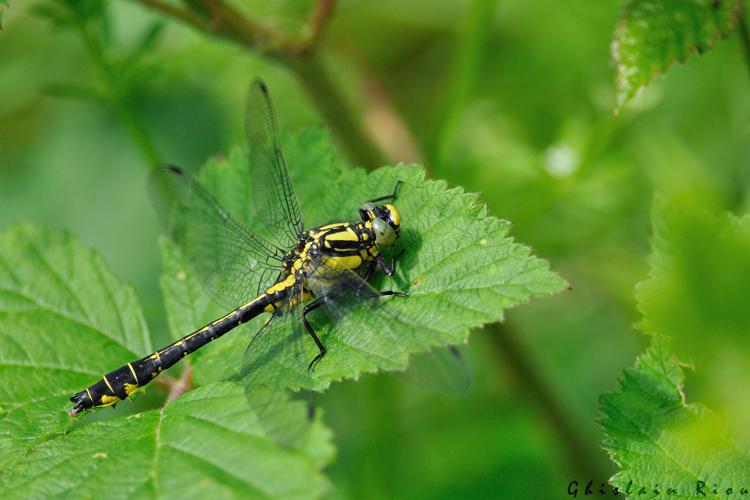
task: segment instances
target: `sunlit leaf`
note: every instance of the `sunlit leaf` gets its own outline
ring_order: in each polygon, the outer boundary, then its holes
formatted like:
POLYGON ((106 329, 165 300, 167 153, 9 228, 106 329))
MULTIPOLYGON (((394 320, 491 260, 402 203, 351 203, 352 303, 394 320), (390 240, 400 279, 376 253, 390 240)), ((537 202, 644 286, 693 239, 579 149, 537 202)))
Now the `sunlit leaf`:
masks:
POLYGON ((600 402, 604 417, 601 423, 605 433, 604 446, 620 469, 611 480, 621 491, 637 496, 656 497, 654 490, 672 498, 691 498, 718 494, 725 497, 739 498, 743 487, 746 493, 750 487, 750 456, 727 435, 723 422, 701 405, 687 402, 683 392, 684 376, 682 369, 672 356, 669 347, 658 339, 647 352, 639 358, 635 366, 625 371, 617 391, 603 395, 600 402))
POLYGON ((65 412, 70 405, 68 397, 94 381, 103 374, 151 350, 150 337, 140 306, 132 288, 124 285, 111 274, 98 253, 89 250, 71 236, 29 226, 17 226, 0 234, 0 381, 0 408, 0 471, 7 470, 46 436, 62 429, 70 421, 65 412))
POLYGON ((277 419, 293 413, 302 418, 285 419, 284 433, 298 433, 297 446, 278 444, 255 413, 249 409, 244 386, 225 382, 208 385, 192 391, 161 409, 92 423, 65 435, 49 439, 35 446, 33 451, 0 478, 0 487, 5 493, 18 498, 62 496, 78 497, 98 494, 100 487, 111 498, 307 498, 320 496, 329 486, 321 471, 320 457, 330 457, 330 446, 326 441, 327 434, 320 424, 307 422, 304 404, 287 402, 281 399, 265 411, 277 411, 277 419), (303 428, 288 427, 295 422, 303 428))
MULTIPOLYGON (((394 278, 375 282, 379 288, 409 291, 409 297, 383 301, 376 317, 369 306, 355 307, 351 313, 333 321, 317 315, 316 328, 328 352, 310 380, 306 365, 317 353, 315 345, 310 339, 303 340, 301 357, 292 344, 285 342, 288 327, 279 322, 252 346, 255 361, 250 374, 251 381, 289 388, 324 388, 333 380, 356 377, 363 372, 404 369, 410 353, 424 352, 436 347, 466 342, 470 328, 503 319, 503 310, 538 296, 554 293, 565 286, 564 281, 549 270, 547 262, 532 256, 529 249, 513 241, 508 235, 509 223, 490 216, 475 195, 457 188, 449 189, 444 182, 426 180, 420 166, 385 167, 370 173, 342 168, 324 133, 312 128, 302 133, 285 136, 283 147, 307 228, 333 221, 356 220, 358 207, 366 200, 391 192, 397 181, 403 182, 396 204, 402 215, 402 244, 405 251, 398 264, 399 271, 394 278)), ((246 155, 236 150, 225 161, 213 160, 201 176, 205 183, 238 218, 247 220, 249 193, 246 155)), ((241 326, 242 333, 233 332, 217 342, 216 353, 221 353, 222 361, 203 356, 196 367, 200 373, 200 362, 241 364, 242 354, 258 325, 241 326)))
MULTIPOLYGON (((206 385, 157 410, 77 426, 65 413, 70 407, 68 396, 98 379, 102 374, 151 351, 149 334, 132 288, 122 285, 103 264, 101 257, 67 235, 22 225, 0 234, 0 381, 0 491, 13 497, 84 496, 106 490, 108 496, 150 498, 221 497, 319 497, 328 486, 320 470, 333 456, 329 433, 318 418, 310 421, 305 403, 288 401, 283 391, 246 393, 245 386, 225 382, 206 385)), ((164 286, 170 301, 178 301, 178 290, 164 286)))
POLYGON ((644 317, 643 327, 646 332, 668 336, 681 359, 692 362, 729 345, 734 349, 741 348, 747 352, 750 347, 750 317, 747 313, 747 298, 750 293, 750 216, 738 217, 731 214, 715 215, 690 203, 668 202, 658 196, 652 209, 653 219, 652 253, 649 260, 651 269, 648 279, 638 285, 637 300, 644 317))

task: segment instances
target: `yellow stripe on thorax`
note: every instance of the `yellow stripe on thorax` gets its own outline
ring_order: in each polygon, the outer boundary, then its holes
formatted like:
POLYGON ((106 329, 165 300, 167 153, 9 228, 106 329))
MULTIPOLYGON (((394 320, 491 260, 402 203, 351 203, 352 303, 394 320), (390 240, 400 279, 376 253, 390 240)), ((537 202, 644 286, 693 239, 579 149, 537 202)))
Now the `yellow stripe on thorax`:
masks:
POLYGON ((359 241, 359 237, 357 233, 349 226, 345 231, 327 234, 326 236, 326 240, 335 242, 340 241, 356 242, 359 241))
POLYGON ((340 228, 349 224, 347 223, 342 222, 338 223, 333 223, 322 226, 318 228, 320 231, 324 231, 332 229, 340 228))

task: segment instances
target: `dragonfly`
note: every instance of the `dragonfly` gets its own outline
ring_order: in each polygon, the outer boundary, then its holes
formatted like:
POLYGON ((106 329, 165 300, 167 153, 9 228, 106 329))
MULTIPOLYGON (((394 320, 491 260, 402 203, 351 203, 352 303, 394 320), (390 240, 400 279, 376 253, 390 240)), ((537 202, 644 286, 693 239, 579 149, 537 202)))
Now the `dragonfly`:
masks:
POLYGON ((390 193, 366 201, 359 208, 360 219, 355 222, 335 222, 305 230, 298 202, 281 149, 277 125, 267 86, 259 79, 250 84, 247 99, 245 131, 249 147, 249 168, 254 215, 265 227, 268 236, 249 228, 230 215, 201 184, 182 168, 172 165, 157 169, 151 179, 152 192, 157 209, 166 221, 170 234, 180 246, 192 270, 212 297, 231 308, 230 312, 154 352, 105 374, 96 382, 70 397, 73 407, 68 413, 72 417, 95 408, 113 406, 188 355, 265 312, 271 315, 251 342, 247 352, 252 352, 253 342, 267 332, 272 323, 281 320, 300 339, 306 334, 317 348, 317 353, 308 363, 308 374, 325 357, 327 350, 307 316, 320 307, 335 311, 335 303, 352 297, 368 300, 391 296, 406 296, 408 292, 393 290, 378 291, 370 285, 375 273, 392 276, 402 251, 388 259, 383 250, 395 248, 400 236, 401 215, 394 204, 402 184, 399 180, 390 193))

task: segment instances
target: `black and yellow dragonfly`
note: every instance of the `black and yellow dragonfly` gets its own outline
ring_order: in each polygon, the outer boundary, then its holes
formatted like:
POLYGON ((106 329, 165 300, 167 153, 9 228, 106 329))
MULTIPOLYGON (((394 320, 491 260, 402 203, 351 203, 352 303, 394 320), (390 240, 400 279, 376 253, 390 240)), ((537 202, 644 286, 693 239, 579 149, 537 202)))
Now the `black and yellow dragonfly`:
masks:
POLYGON ((263 222, 269 237, 248 228, 229 215, 205 188, 179 167, 171 166, 159 169, 152 176, 151 185, 158 210, 166 220, 170 233, 180 246, 190 266, 212 297, 232 308, 231 312, 161 349, 118 368, 70 398, 75 407, 69 412, 72 417, 90 408, 112 406, 152 380, 180 360, 233 329, 263 313, 272 315, 253 339, 258 338, 276 318, 284 318, 291 328, 308 334, 319 350, 307 367, 310 373, 327 351, 307 317, 310 312, 322 306, 330 307, 345 295, 366 299, 407 294, 399 291, 377 291, 368 284, 377 271, 393 276, 396 259, 387 260, 380 251, 396 244, 400 234, 400 213, 392 203, 397 198, 400 181, 391 193, 365 202, 359 210, 360 221, 332 223, 306 230, 282 152, 268 90, 262 81, 255 81, 249 88, 246 115, 246 133, 250 149, 251 190, 255 216, 263 222))

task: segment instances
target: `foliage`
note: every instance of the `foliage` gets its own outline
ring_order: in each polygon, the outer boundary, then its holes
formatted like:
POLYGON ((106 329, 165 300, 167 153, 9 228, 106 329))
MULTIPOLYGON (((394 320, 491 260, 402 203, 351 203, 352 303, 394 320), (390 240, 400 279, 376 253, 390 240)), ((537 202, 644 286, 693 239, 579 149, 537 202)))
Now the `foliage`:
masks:
POLYGON ((64 415, 68 396, 124 360, 151 350, 151 341, 143 315, 133 290, 119 282, 106 267, 100 255, 87 249, 72 236, 28 226, 17 226, 3 233, 0 242, 0 271, 2 306, 2 330, 0 354, 3 378, 1 401, 2 413, 0 470, 10 471, 40 443, 62 431, 69 425, 64 415))
MULTIPOLYGON (((335 435, 336 462, 321 423, 290 426, 321 440, 302 454, 330 478, 332 498, 558 497, 572 477, 604 484, 615 473, 619 485, 650 483, 658 466, 678 477, 694 469, 684 456, 703 457, 706 472, 722 467, 710 458, 712 439, 718 456, 744 464, 750 438, 750 402, 741 389, 750 383, 747 343, 747 213, 750 206, 748 57, 750 42, 739 0, 589 2, 540 0, 446 2, 208 1, 183 2, 38 0, 23 3, 0 0, 5 25, 0 46, 0 150, 0 227, 13 229, 2 236, 38 233, 40 239, 69 238, 93 267, 98 259, 86 247, 100 249, 113 273, 132 282, 142 306, 121 308, 136 325, 147 319, 151 330, 137 345, 101 350, 78 346, 78 317, 58 322, 48 311, 30 312, 3 283, 0 298, 14 322, 0 322, 0 408, 0 491, 25 467, 23 460, 74 442, 115 425, 153 433, 154 409, 172 412, 181 400, 165 405, 161 386, 143 392, 131 402, 73 423, 64 415, 69 394, 149 346, 162 345, 225 312, 206 297, 177 248, 167 240, 155 244, 161 229, 143 186, 156 158, 193 168, 242 138, 242 105, 248 80, 261 76, 272 89, 282 130, 322 121, 350 160, 369 168, 404 161, 424 162, 431 177, 480 193, 489 213, 513 222, 512 235, 549 259, 571 284, 571 291, 512 310, 503 326, 476 333, 462 350, 473 375, 473 386, 466 394, 436 395, 360 369, 395 367, 401 362, 366 355, 339 373, 322 372, 311 382, 291 372, 279 382, 323 387, 336 377, 355 375, 314 398, 335 435), (656 342, 622 378, 621 390, 601 398, 613 462, 602 449, 598 401, 651 340, 656 342), (42 369, 63 362, 87 373, 42 369), (135 412, 150 423, 144 427, 123 417, 135 412), (37 225, 72 231, 76 239, 37 225), (649 255, 649 216, 654 227, 649 255), (634 324, 649 336, 633 335, 634 324)), ((188 358, 198 390, 225 391, 227 401, 240 401, 240 387, 222 381, 235 371, 258 324, 242 327, 188 358)), ((396 171, 388 168, 371 176, 340 169, 341 160, 311 130, 284 138, 290 165, 326 165, 341 189, 366 197, 365 188, 388 191, 396 171)), ((245 154, 237 148, 227 159, 210 160, 201 180, 241 220, 249 207, 233 166, 245 154)), ((354 216, 359 199, 339 205, 341 192, 305 193, 305 177, 296 179, 307 223, 354 216)), ((415 186, 414 203, 427 193, 466 211, 469 196, 423 181, 418 169, 398 167, 415 186)), ((423 244, 392 280, 377 280, 377 288, 413 289, 424 255, 423 244)), ((58 289, 35 277, 45 270, 12 263, 9 269, 26 273, 18 286, 57 297, 58 289)), ((425 298, 417 296, 350 314, 401 319, 399 308, 425 298)), ((455 323, 457 338, 485 316, 500 317, 498 298, 489 298, 495 309, 455 323)), ((250 393, 260 426, 274 421, 264 394, 250 393)), ((128 463, 106 478, 108 494, 129 484, 128 463)), ((269 427, 263 441, 273 448, 297 442, 269 427)), ((118 448, 129 449, 122 432, 105 451, 110 462, 119 464, 118 448)), ((345 334, 320 315, 312 314, 330 340, 345 334)), ((279 407, 294 422, 306 415, 294 401, 279 407)), ((306 476, 316 493, 326 486, 319 474, 306 476)), ((107 301, 102 287, 91 287, 94 301, 107 301)), ((84 455, 58 466, 67 471, 71 461, 100 464, 84 455)), ((93 329, 104 330, 114 319, 107 314, 93 329)), ((25 475, 37 492, 49 486, 25 475)), ((77 295, 89 290, 71 276, 77 295)), ((35 252, 10 253, 31 262, 35 252)), ((499 239, 507 225, 492 219, 495 224, 499 239)))
POLYGON ((64 414, 70 404, 66 398, 102 374, 152 349, 142 313, 131 287, 123 286, 103 264, 101 257, 70 236, 29 226, 16 226, 2 235, 2 335, 0 336, 0 365, 4 382, 0 396, 0 489, 16 499, 28 496, 79 495, 93 484, 108 485, 112 477, 123 478, 108 494, 123 496, 182 497, 204 493, 251 496, 315 496, 328 487, 319 469, 332 458, 327 431, 318 420, 308 422, 305 404, 289 402, 280 394, 269 399, 263 395, 252 395, 250 407, 243 386, 224 382, 206 385, 159 409, 78 426, 64 414), (252 404, 263 396, 263 405, 252 404))
POLYGON ((701 496, 696 493, 697 481, 709 486, 701 491, 717 490, 723 493, 730 489, 750 488, 750 459, 742 443, 748 400, 738 393, 725 402, 712 395, 715 404, 727 405, 732 418, 723 418, 699 405, 685 403, 684 376, 674 354, 690 361, 697 371, 693 384, 700 388, 709 379, 728 372, 730 378, 722 383, 739 382, 748 370, 743 357, 727 356, 727 352, 747 352, 746 338, 748 330, 745 299, 750 243, 747 217, 739 218, 729 214, 717 216, 687 201, 668 201, 659 196, 654 202, 651 266, 649 279, 639 284, 637 296, 644 317, 642 329, 654 338, 651 348, 639 358, 636 368, 625 371, 618 392, 604 395, 600 403, 605 416, 602 425, 606 434, 604 445, 620 469, 611 482, 624 490, 628 484, 632 491, 674 488, 679 497, 701 496))
POLYGON ((156 21, 141 31, 128 48, 118 44, 112 27, 113 21, 110 16, 108 3, 101 0, 47 0, 34 6, 32 11, 39 17, 45 19, 59 31, 69 31, 78 35, 90 57, 96 78, 95 82, 54 82, 45 88, 49 95, 98 103, 112 110, 150 165, 159 163, 159 155, 141 120, 132 108, 132 101, 135 94, 158 74, 159 68, 147 58, 158 42, 164 26, 162 22, 156 21))
MULTIPOLYGON (((344 318, 321 324, 320 337, 330 347, 325 359, 315 370, 313 380, 309 382, 304 359, 311 360, 317 351, 315 345, 306 341, 302 355, 284 341, 286 335, 281 322, 253 344, 252 383, 275 384, 287 387, 325 388, 331 381, 381 369, 404 369, 409 353, 428 350, 433 347, 466 342, 470 328, 501 319, 503 309, 528 300, 532 296, 549 294, 561 289, 564 284, 560 278, 549 272, 547 263, 530 255, 528 249, 514 242, 507 236, 508 224, 486 214, 486 209, 472 196, 459 189, 446 190, 445 183, 425 180, 419 166, 404 166, 379 169, 367 175, 362 171, 341 169, 323 133, 314 129, 288 138, 286 149, 292 177, 308 228, 335 220, 351 219, 362 201, 390 192, 398 179, 403 182, 397 203, 402 219, 402 245, 405 251, 399 259, 397 277, 379 283, 379 288, 407 290, 410 297, 384 301, 377 309, 362 304, 344 318), (268 365, 271 369, 256 369, 268 365)), ((229 181, 243 178, 246 162, 245 155, 236 150, 225 162, 213 161, 203 176, 221 201, 225 198, 230 206, 250 199, 247 183, 229 181)), ((248 214, 247 208, 235 207, 237 215, 248 214)), ((233 350, 239 355, 244 349, 236 345, 233 350)))
POLYGON ((683 62, 694 53, 700 54, 712 48, 718 40, 732 32, 738 21, 743 5, 742 0, 629 0, 621 12, 612 44, 612 53, 617 71, 617 108, 621 109, 625 103, 642 91, 653 79, 665 72, 676 62, 683 62))
POLYGON ((283 432, 293 434, 299 441, 291 445, 280 441, 263 419, 248 409, 244 388, 239 384, 215 383, 197 389, 158 410, 150 410, 130 416, 92 423, 68 434, 55 436, 34 445, 0 480, 4 492, 14 498, 53 496, 78 496, 83 492, 92 492, 92 485, 108 486, 114 476, 123 479, 106 494, 119 498, 202 498, 206 495, 251 498, 303 498, 319 496, 328 486, 319 469, 331 456, 326 432, 319 423, 308 425, 304 404, 277 401, 274 407, 263 407, 284 422, 283 432))
POLYGON ((674 498, 692 498, 715 494, 728 496, 746 494, 750 489, 750 455, 737 446, 731 437, 727 436, 723 422, 701 405, 687 402, 684 393, 684 374, 666 342, 658 339, 638 360, 635 367, 626 370, 619 382, 618 391, 604 394, 600 401, 604 417, 601 423, 605 433, 604 446, 620 469, 611 481, 620 491, 635 495, 668 495, 674 498))
POLYGON ((686 361, 704 361, 718 350, 731 346, 748 352, 748 335, 750 328, 746 298, 750 293, 750 284, 746 278, 750 270, 750 216, 737 217, 731 214, 714 215, 709 211, 690 202, 668 202, 660 196, 655 202, 653 210, 653 232, 649 279, 639 284, 637 290, 637 298, 643 317, 643 331, 674 338, 673 348, 686 361), (706 333, 710 334, 710 342, 706 341, 706 333))

